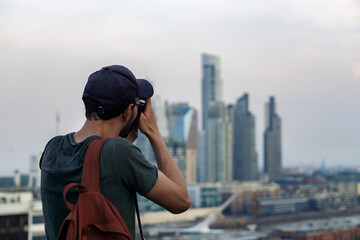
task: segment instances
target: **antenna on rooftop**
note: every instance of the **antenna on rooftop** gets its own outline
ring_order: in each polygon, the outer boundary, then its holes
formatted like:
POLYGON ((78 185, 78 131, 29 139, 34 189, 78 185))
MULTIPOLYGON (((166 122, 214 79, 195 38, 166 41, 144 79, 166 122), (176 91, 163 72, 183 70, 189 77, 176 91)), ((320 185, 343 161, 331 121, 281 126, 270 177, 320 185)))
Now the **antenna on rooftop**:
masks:
POLYGON ((56 135, 59 135, 59 131, 60 121, 60 115, 58 111, 56 111, 56 127, 55 125, 56 129, 55 128, 56 132, 56 135))

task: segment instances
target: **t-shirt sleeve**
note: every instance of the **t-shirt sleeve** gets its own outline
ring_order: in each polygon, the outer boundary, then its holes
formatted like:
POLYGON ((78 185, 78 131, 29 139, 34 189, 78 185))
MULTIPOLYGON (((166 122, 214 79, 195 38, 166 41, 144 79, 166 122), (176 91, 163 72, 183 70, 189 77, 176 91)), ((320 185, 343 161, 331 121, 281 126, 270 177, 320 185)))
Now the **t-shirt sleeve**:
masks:
POLYGON ((130 188, 138 192, 139 194, 144 195, 148 193, 152 189, 156 182, 158 178, 158 171, 157 167, 149 163, 145 158, 138 147, 124 139, 121 139, 122 142, 119 148, 117 148, 117 156, 115 165, 116 167, 117 177, 118 181, 121 181, 130 188))

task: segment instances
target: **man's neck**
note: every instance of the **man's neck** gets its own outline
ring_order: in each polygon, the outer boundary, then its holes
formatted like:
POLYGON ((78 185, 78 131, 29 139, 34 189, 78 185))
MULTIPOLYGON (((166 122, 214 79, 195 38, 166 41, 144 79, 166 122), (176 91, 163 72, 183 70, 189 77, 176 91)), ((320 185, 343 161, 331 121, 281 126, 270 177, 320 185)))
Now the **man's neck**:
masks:
POLYGON ((84 124, 82 128, 77 132, 74 134, 74 138, 75 142, 81 142, 90 136, 100 136, 104 138, 111 138, 118 137, 121 127, 118 123, 120 122, 115 120, 117 119, 112 119, 104 121, 105 120, 89 120, 87 119, 84 124))

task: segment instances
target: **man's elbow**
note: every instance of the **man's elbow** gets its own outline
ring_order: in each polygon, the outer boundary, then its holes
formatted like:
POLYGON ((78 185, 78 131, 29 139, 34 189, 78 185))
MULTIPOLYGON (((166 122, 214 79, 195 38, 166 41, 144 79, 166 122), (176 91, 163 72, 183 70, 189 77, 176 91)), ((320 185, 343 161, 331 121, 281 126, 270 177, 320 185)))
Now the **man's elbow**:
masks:
POLYGON ((188 194, 185 198, 181 199, 181 200, 178 205, 173 209, 169 211, 174 214, 179 214, 184 212, 190 208, 191 206, 191 200, 188 194))

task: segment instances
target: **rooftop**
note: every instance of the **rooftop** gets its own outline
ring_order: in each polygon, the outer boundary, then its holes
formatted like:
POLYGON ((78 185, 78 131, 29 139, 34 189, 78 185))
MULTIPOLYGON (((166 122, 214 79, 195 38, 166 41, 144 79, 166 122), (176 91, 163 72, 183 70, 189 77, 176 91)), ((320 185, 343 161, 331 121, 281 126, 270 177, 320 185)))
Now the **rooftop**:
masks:
POLYGON ((276 232, 291 232, 304 234, 308 233, 321 232, 342 229, 347 229, 356 227, 360 226, 360 216, 356 216, 342 217, 338 217, 321 220, 304 221, 295 223, 285 224, 283 225, 279 228, 274 231, 276 232))

